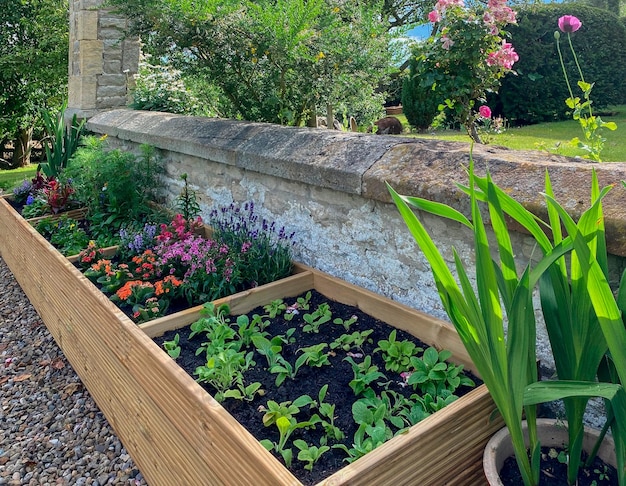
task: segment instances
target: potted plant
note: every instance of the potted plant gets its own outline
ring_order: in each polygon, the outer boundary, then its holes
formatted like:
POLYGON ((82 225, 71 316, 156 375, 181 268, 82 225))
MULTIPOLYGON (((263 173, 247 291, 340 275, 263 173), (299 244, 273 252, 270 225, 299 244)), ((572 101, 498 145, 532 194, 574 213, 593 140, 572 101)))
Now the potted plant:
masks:
POLYGON ((478 178, 471 161, 468 187, 463 189, 470 195, 472 221, 449 206, 417 198, 401 196, 389 187, 393 200, 431 266, 443 305, 492 395, 510 433, 515 457, 525 485, 537 484, 539 477, 540 445, 536 425, 536 404, 565 398, 567 417, 570 421, 570 476, 576 476, 580 462, 584 410, 589 396, 601 396, 610 401, 607 415, 615 436, 620 482, 624 485, 624 437, 622 429, 626 423, 624 393, 626 334, 621 318, 621 310, 613 298, 607 279, 601 200, 609 189, 598 190, 597 178, 593 175, 592 204, 577 224, 553 198, 549 177, 546 177, 546 200, 554 244, 541 227, 536 217, 494 184, 489 175, 478 178), (462 223, 473 230, 476 253, 476 291, 459 257, 455 254, 455 264, 460 284, 455 279, 439 251, 410 206, 462 223), (549 315, 546 320, 559 376, 559 381, 538 381, 536 372, 535 323, 531 295, 536 283, 540 286, 544 312, 549 315), (517 221, 534 237, 544 256, 533 268, 527 266, 520 276, 517 270, 505 215, 517 221), (478 201, 486 202, 498 247, 499 261, 493 260, 478 201), (601 361, 614 383, 599 383, 593 379, 601 361), (572 255, 569 274, 563 256, 569 251, 572 255), (528 443, 524 440, 523 423, 524 414, 527 422, 528 443), (569 236, 564 238, 559 228, 562 222, 569 236), (505 337, 505 321, 509 329, 505 337))

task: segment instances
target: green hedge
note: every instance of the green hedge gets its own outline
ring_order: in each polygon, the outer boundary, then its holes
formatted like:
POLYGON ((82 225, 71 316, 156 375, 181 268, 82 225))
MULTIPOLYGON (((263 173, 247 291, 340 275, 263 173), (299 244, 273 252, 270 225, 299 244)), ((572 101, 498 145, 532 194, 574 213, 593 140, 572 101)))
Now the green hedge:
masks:
MULTIPOLYGON (((496 114, 500 114, 515 124, 531 123, 564 119, 569 116, 564 100, 569 96, 559 61, 554 32, 558 29, 557 20, 564 15, 574 15, 582 21, 582 27, 572 35, 572 43, 577 54, 586 81, 595 83, 591 96, 596 108, 626 102, 626 29, 618 17, 608 11, 575 3, 528 6, 518 11, 518 25, 510 28, 512 43, 520 58, 514 67, 517 75, 509 74, 504 78, 498 94, 490 97, 490 105, 496 114)), ((565 34, 561 35, 561 49, 575 97, 582 94, 576 83, 580 78, 565 34)))

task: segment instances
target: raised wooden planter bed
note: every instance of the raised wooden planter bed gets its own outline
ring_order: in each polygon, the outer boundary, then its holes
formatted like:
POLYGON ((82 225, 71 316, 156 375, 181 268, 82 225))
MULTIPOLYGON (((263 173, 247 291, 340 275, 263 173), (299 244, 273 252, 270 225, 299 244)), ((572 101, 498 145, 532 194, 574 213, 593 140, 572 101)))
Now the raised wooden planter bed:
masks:
MULTIPOLYGON (((150 337, 188 324, 197 318, 198 308, 150 322, 140 327, 129 319, 4 201, 0 199, 0 252, 55 339, 140 469, 150 485, 298 485, 299 481, 163 351, 152 341, 150 337)), ((493 419, 494 406, 485 387, 481 386, 444 409, 323 481, 323 485, 403 485, 483 484, 482 455, 486 442, 502 425, 501 419, 493 419)), ((367 291, 301 265, 296 265, 296 274, 283 280, 225 298, 234 313, 243 313, 276 298, 295 296, 309 289, 315 289, 334 300, 359 307, 363 311, 417 336, 426 343, 451 350, 456 361, 473 370, 471 363, 453 328, 445 323, 367 291)))

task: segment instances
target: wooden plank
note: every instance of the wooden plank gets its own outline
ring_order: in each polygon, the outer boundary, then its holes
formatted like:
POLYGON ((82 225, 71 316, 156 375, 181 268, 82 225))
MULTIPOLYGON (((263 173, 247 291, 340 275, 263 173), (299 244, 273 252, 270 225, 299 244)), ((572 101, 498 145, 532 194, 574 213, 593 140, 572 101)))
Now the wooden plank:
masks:
POLYGON ((56 220, 66 216, 66 217, 78 220, 84 218, 86 214, 86 210, 87 209, 83 208, 76 209, 59 213, 46 215, 34 218, 30 218, 26 220, 29 223, 34 226, 43 220, 47 219, 56 220))

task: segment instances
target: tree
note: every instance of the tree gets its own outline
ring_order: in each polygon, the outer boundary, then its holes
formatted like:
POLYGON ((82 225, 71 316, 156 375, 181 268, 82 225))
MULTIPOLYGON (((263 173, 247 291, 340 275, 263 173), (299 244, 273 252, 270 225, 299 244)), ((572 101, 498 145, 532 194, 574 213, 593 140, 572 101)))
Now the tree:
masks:
POLYGON ((358 103, 376 96, 374 91, 380 79, 385 76, 390 64, 388 25, 381 19, 380 8, 354 1, 310 0, 209 1, 200 3, 176 0, 110 0, 112 4, 132 22, 133 33, 141 36, 146 50, 153 55, 153 59, 166 58, 184 72, 202 76, 220 88, 232 107, 233 114, 244 119, 294 125, 299 125, 315 114, 314 107, 334 107, 341 103, 358 103))
POLYGON ((30 149, 33 131, 40 123, 40 110, 60 107, 66 95, 68 72, 68 41, 69 35, 68 0, 8 0, 11 6, 0 9, 0 138, 3 148, 6 142, 12 142, 15 150, 12 160, 7 162, 11 167, 27 165, 30 160, 30 149))

